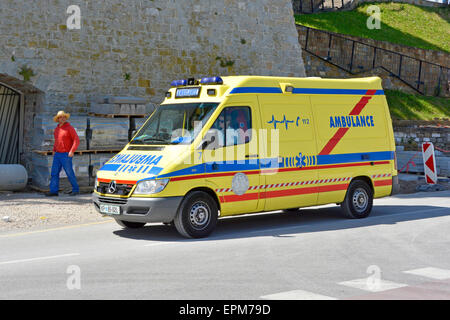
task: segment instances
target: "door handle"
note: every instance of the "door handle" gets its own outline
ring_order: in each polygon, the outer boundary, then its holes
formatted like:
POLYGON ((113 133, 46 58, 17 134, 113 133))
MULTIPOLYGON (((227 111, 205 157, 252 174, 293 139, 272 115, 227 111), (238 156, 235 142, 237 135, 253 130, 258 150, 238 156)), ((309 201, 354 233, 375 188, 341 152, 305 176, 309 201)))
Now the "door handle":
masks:
POLYGON ((218 170, 218 166, 219 167, 217 163, 213 163, 212 166, 212 170, 218 170))
POLYGON ((255 155, 248 155, 244 156, 247 158, 254 157, 259 157, 259 155, 257 154, 253 154, 255 155))

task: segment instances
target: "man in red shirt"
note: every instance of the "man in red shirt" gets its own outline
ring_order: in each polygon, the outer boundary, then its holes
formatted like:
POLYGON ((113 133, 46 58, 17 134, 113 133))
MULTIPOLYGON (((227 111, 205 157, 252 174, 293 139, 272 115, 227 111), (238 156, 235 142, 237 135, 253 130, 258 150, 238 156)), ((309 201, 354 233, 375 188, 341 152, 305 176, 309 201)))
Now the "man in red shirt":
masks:
POLYGON ((79 138, 74 128, 67 121, 71 115, 63 111, 59 111, 53 120, 59 124, 54 131, 55 144, 54 142, 53 153, 54 155, 51 173, 50 192, 45 195, 50 196, 57 196, 59 189, 59 173, 63 167, 72 186, 72 190, 69 195, 79 195, 79 189, 72 164, 72 158, 80 143, 79 138))

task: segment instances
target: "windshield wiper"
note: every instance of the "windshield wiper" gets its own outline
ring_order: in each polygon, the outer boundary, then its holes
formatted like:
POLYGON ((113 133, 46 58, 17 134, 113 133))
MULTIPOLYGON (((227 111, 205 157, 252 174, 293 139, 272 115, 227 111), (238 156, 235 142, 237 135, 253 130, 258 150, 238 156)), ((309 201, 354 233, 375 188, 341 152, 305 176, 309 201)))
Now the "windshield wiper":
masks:
POLYGON ((136 139, 131 142, 131 144, 145 144, 147 142, 161 142, 168 143, 168 141, 164 139, 157 138, 151 137, 147 138, 141 139, 136 139))

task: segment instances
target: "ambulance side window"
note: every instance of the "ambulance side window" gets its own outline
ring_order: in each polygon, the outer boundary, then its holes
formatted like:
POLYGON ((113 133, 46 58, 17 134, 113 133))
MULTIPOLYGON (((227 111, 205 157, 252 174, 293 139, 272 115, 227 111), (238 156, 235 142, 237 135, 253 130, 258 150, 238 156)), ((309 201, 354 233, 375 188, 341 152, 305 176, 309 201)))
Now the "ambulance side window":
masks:
POLYGON ((251 140, 251 128, 252 124, 251 119, 251 112, 249 107, 226 107, 220 114, 212 126, 216 139, 215 148, 219 147, 235 145, 247 143, 251 140))

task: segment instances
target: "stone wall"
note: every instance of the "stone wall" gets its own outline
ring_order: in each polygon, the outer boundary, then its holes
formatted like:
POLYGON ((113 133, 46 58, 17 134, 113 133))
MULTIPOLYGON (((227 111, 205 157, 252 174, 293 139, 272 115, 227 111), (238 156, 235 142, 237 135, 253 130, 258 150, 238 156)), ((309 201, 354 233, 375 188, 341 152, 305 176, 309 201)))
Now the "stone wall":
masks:
POLYGON ((423 142, 431 142, 438 148, 444 150, 450 150, 450 120, 423 121, 411 120, 394 120, 393 125, 394 133, 397 146, 402 146, 404 151, 415 151, 419 149, 423 142))
POLYGON ((1 0, 0 5, 0 73, 23 80, 23 74, 31 74, 30 83, 45 94, 43 103, 36 112, 53 113, 60 109, 79 114, 88 112, 91 104, 97 102, 106 95, 145 97, 155 104, 160 102, 172 79, 210 75, 254 74, 259 75, 305 76, 295 28, 291 1, 287 0, 250 2, 235 0, 189 0, 185 1, 167 0, 144 1, 140 0, 79 1, 67 0, 45 0, 39 1, 17 0, 1 0), (66 13, 69 5, 78 4, 81 11, 81 29, 69 30, 65 22, 71 14, 66 13))
POLYGON ((104 97, 112 96, 145 98, 151 109, 161 102, 172 80, 211 75, 256 75, 305 76, 293 15, 291 0, 246 2, 238 0, 153 0, 149 1, 135 0, 82 1, 64 0, 0 0, 0 82, 22 92, 24 100, 24 142, 21 162, 30 172, 34 148, 33 139, 41 128, 33 128, 37 114, 49 117, 62 109, 74 115, 86 116, 90 112, 98 113, 98 104, 104 104, 104 97), (66 10, 72 5, 78 5, 80 9, 80 29, 68 29, 67 20, 74 12, 66 10))
POLYGON ((421 149, 422 143, 427 142, 432 142, 434 146, 437 171, 438 175, 444 177, 450 177, 450 119, 445 120, 427 121, 405 120, 394 120, 393 123, 394 134, 396 145, 398 169, 402 172, 415 173, 424 173, 424 168, 423 159, 421 149))

